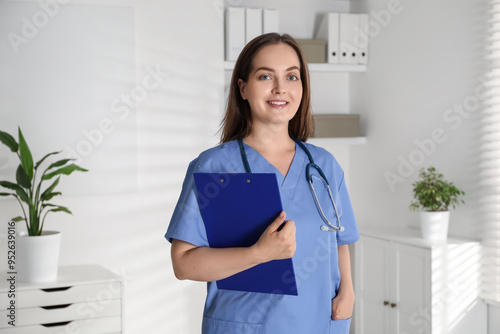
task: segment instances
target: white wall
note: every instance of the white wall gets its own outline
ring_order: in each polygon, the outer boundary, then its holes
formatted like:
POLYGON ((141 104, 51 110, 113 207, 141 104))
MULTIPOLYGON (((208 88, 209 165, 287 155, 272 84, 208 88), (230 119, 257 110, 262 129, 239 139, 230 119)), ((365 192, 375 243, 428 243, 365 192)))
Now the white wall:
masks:
POLYGON ((474 109, 466 119, 450 109, 471 101, 470 97, 474 97, 476 88, 481 86, 479 79, 479 59, 481 43, 481 12, 484 1, 460 0, 430 1, 405 1, 369 0, 362 6, 371 16, 373 28, 368 69, 367 73, 351 75, 351 110, 362 114, 362 126, 368 137, 368 145, 352 147, 351 151, 352 195, 361 225, 402 225, 415 224, 417 216, 408 210, 412 195, 412 183, 417 180, 417 169, 433 165, 460 188, 466 191, 466 206, 462 206, 452 212, 450 232, 457 235, 479 238, 479 230, 474 219, 477 209, 476 187, 477 183, 477 151, 475 129, 479 108, 474 109), (439 144, 436 140, 431 143, 433 131, 442 131, 439 144), (399 3, 397 13, 388 15, 391 3, 399 3), (392 183, 387 180, 387 174, 398 180, 392 183), (418 143, 427 143, 423 150, 418 143))
POLYGON ((488 333, 492 334, 494 333, 498 333, 500 330, 500 305, 498 304, 495 305, 491 304, 488 307, 488 333))
MULTIPOLYGON (((361 229, 368 226, 387 225, 394 226, 409 225, 416 226, 418 216, 407 209, 412 198, 412 183, 417 180, 418 169, 433 165, 460 188, 466 191, 466 205, 452 211, 449 233, 464 237, 480 238, 482 232, 478 212, 478 160, 477 125, 479 108, 473 104, 477 89, 485 91, 479 79, 481 72, 480 56, 485 35, 483 25, 486 0, 409 1, 370 0, 355 1, 353 7, 370 13, 372 22, 369 66, 367 73, 351 75, 351 111, 361 113, 362 125, 368 139, 367 145, 352 147, 350 153, 351 195, 361 229), (442 142, 431 143, 432 132, 442 130, 442 142), (402 178, 391 185, 386 178, 387 172, 402 178), (461 104, 466 112, 461 115, 455 111, 461 104), (411 162, 406 168, 401 167, 403 160, 411 162), (420 148, 418 143, 426 143, 425 149, 420 148)), ((489 333, 500 333, 500 326, 491 318, 489 333)), ((490 316, 498 314, 498 310, 490 306, 490 316)))

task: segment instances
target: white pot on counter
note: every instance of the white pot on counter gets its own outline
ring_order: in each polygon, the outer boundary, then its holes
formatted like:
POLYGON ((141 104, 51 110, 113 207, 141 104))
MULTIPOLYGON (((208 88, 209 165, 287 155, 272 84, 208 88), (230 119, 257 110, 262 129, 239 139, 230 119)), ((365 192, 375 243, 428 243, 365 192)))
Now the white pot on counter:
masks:
POLYGON ((450 211, 420 211, 420 221, 422 237, 426 240, 433 241, 443 241, 447 239, 448 229, 449 223, 450 211))
POLYGON ((61 237, 61 233, 56 231, 43 231, 41 236, 30 236, 26 233, 22 233, 17 236, 16 252, 17 256, 16 267, 18 280, 22 282, 44 282, 56 280, 58 268, 59 260, 61 237))

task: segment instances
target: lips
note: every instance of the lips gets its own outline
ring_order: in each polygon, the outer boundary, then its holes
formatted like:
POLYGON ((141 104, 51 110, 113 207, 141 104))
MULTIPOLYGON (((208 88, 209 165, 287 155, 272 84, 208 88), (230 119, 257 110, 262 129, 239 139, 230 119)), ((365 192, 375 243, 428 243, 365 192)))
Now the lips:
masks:
POLYGON ((266 102, 271 106, 271 107, 280 109, 285 107, 288 103, 287 101, 283 100, 270 100, 266 102))

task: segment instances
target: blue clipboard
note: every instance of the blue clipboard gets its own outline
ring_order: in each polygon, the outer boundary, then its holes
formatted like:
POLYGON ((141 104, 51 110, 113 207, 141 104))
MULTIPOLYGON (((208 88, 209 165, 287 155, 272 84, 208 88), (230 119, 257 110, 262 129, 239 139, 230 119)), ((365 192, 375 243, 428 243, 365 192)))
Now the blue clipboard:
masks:
MULTIPOLYGON (((193 173, 201 212, 205 226, 210 247, 218 248, 235 247, 247 247, 254 244, 265 230, 283 210, 276 175, 272 173, 193 173)), ((293 295, 298 295, 292 259, 276 260, 261 264, 224 279, 217 281, 218 289, 293 295)))

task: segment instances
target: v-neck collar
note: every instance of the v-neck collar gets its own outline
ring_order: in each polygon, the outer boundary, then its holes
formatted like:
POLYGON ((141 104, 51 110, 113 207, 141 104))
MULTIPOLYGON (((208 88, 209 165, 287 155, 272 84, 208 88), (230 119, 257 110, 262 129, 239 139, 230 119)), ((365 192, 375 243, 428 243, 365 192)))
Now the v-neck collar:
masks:
POLYGON ((260 153, 249 145, 245 143, 243 143, 252 172, 256 173, 269 172, 274 172, 277 177, 278 183, 281 189, 289 189, 289 196, 293 195, 293 191, 296 187, 298 181, 301 176, 303 169, 306 156, 304 151, 295 142, 295 152, 294 157, 287 173, 286 177, 260 153))

